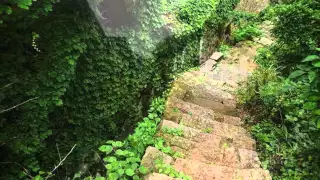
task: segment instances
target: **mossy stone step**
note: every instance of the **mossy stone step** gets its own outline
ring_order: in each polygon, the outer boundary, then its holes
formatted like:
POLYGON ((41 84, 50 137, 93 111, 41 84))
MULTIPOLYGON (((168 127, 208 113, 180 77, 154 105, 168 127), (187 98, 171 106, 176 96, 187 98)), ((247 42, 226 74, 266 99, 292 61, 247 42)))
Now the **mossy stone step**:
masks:
POLYGON ((241 148, 238 148, 239 144, 234 142, 228 138, 202 132, 198 130, 175 123, 171 121, 163 120, 160 126, 160 132, 166 129, 179 129, 182 133, 182 137, 172 135, 163 133, 163 136, 170 145, 174 147, 178 147, 180 152, 184 152, 185 158, 197 160, 207 163, 215 163, 215 164, 238 168, 255 168, 260 166, 259 159, 255 151, 250 150, 241 148))
POLYGON ((205 119, 207 119, 221 122, 234 125, 239 126, 243 125, 243 121, 238 117, 225 115, 218 113, 216 113, 212 110, 192 103, 184 101, 175 97, 169 97, 166 104, 166 109, 164 113, 165 120, 166 119, 168 119, 178 123, 181 119, 182 118, 182 114, 187 114, 192 117, 193 117, 198 120, 205 119))
POLYGON ((173 178, 163 174, 156 173, 152 173, 148 175, 143 178, 145 180, 183 180, 180 178, 173 178))
POLYGON ((182 159, 177 159, 174 164, 174 167, 179 171, 181 171, 190 176, 195 180, 237 180, 241 179, 250 180, 271 180, 271 178, 269 172, 260 168, 248 169, 240 169, 223 166, 211 165, 194 160, 182 159))

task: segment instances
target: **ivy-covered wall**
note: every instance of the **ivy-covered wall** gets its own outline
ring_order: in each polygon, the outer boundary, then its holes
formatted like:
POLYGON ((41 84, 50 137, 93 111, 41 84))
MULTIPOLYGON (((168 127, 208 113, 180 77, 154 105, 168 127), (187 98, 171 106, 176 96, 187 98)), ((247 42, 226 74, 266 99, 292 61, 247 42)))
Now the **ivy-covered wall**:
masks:
POLYGON ((10 8, 12 12, 1 11, 5 16, 1 19, 0 30, 2 35, 0 48, 1 56, 0 122, 0 152, 7 155, 1 157, 1 173, 1 178, 10 179, 16 179, 23 178, 37 174, 40 169, 51 170, 59 161, 59 156, 67 153, 75 143, 77 147, 64 163, 66 171, 57 173, 70 175, 76 171, 86 171, 90 165, 96 163, 95 150, 107 139, 121 139, 127 136, 137 123, 145 114, 151 102, 151 98, 160 94, 166 89, 174 74, 195 66, 199 64, 200 41, 203 34, 203 26, 195 26, 185 23, 174 29, 168 28, 162 18, 161 1, 137 1, 129 7, 132 15, 137 21, 132 27, 110 28, 101 25, 85 0, 67 0, 57 3, 53 1, 33 2, 21 7, 11 3, 5 8, 10 8))

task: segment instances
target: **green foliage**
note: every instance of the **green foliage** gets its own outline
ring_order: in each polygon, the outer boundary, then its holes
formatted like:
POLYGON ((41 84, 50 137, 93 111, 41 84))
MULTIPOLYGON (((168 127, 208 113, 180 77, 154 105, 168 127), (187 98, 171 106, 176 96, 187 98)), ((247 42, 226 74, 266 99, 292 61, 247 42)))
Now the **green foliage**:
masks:
POLYGON ((237 42, 248 40, 253 40, 254 37, 258 37, 262 35, 262 33, 260 29, 259 29, 257 25, 251 24, 249 25, 247 25, 240 27, 234 31, 232 36, 233 36, 234 41, 237 42))
MULTIPOLYGON (((75 172, 82 172, 82 176, 88 172, 94 173, 100 169, 101 163, 92 150, 101 146, 100 150, 115 157, 120 163, 112 164, 125 170, 122 176, 141 175, 139 168, 130 167, 135 163, 126 160, 134 153, 134 157, 139 158, 147 146, 153 144, 154 140, 151 135, 155 130, 161 109, 151 109, 157 106, 152 104, 150 112, 143 122, 139 123, 135 133, 127 138, 122 147, 116 144, 104 144, 106 139, 124 139, 142 118, 147 111, 153 97, 158 96, 167 89, 175 74, 182 72, 199 64, 200 41, 207 26, 202 26, 205 21, 215 22, 214 18, 220 17, 221 13, 216 16, 213 4, 206 7, 195 1, 189 3, 190 8, 198 8, 193 12, 185 6, 179 13, 180 6, 170 14, 184 14, 187 18, 192 17, 190 24, 184 22, 168 30, 162 18, 164 13, 161 0, 151 1, 137 1, 129 11, 136 23, 117 28, 103 24, 95 15, 97 9, 90 10, 87 1, 82 0, 78 1, 70 0, 61 1, 49 0, 38 1, 20 0, 18 1, 9 1, 0 7, 1 57, 0 67, 6 70, 1 72, 0 109, 4 110, 26 101, 23 105, 1 114, 1 154, 6 154, 2 161, 12 162, 1 167, 1 175, 6 179, 22 179, 41 176, 40 172, 46 172, 59 162, 60 154, 66 154, 75 143, 77 147, 64 164, 68 170, 66 175, 64 171, 57 171, 51 176, 62 177, 72 177, 75 172), (205 12, 199 8, 203 8, 211 12, 205 12)), ((234 7, 220 5, 218 12, 230 14, 234 7)), ((176 155, 164 142, 157 145, 163 151, 176 155)), ((113 170, 118 176, 123 173, 113 170)), ((108 173, 113 179, 117 175, 108 173)), ((102 1, 92 1, 97 4, 102 1)), ((221 22, 223 28, 226 22, 221 22)), ((224 1, 218 2, 226 5, 224 1)), ((233 3, 237 1, 227 1, 233 3)))
POLYGON ((240 90, 240 98, 253 115, 255 120, 251 122, 251 130, 258 143, 258 148, 263 167, 270 170, 274 179, 318 179, 320 176, 320 162, 319 151, 320 143, 319 139, 320 131, 320 101, 319 94, 320 90, 319 71, 319 50, 318 46, 320 41, 318 29, 320 3, 316 1, 302 0, 291 0, 269 8, 270 14, 264 17, 273 21, 275 25, 273 32, 277 39, 274 45, 260 50, 255 62, 262 66, 249 78, 249 81, 244 91, 240 90), (256 75, 260 72, 268 72, 266 73, 259 73, 263 76, 256 75))
POLYGON ((275 15, 277 18, 274 19, 275 28, 273 30, 274 35, 278 38, 277 43, 275 44, 277 51, 274 51, 274 56, 278 59, 277 63, 284 69, 284 73, 289 73, 290 69, 300 62, 304 58, 310 54, 314 53, 314 49, 319 45, 320 38, 320 34, 318 31, 318 24, 320 21, 320 4, 318 1, 300 0, 296 0, 290 3, 281 4, 274 7, 275 15))
POLYGON ((158 173, 167 175, 173 178, 180 178, 184 180, 190 180, 191 178, 183 173, 181 172, 176 171, 171 165, 167 164, 164 163, 163 160, 159 159, 157 159, 155 163, 156 163, 156 168, 158 173))
POLYGON ((228 56, 229 55, 229 51, 231 48, 229 45, 225 44, 221 44, 218 49, 219 52, 222 52, 224 57, 228 56))
POLYGON ((179 11, 178 16, 181 21, 190 25, 195 28, 202 28, 206 20, 210 17, 211 13, 214 9, 214 0, 188 0, 187 2, 180 7, 178 13, 179 11))
POLYGON ((213 131, 213 129, 209 127, 202 130, 202 131, 206 133, 212 133, 213 131))
POLYGON ((255 58, 255 62, 261 66, 263 68, 269 68, 276 65, 276 59, 274 55, 273 56, 274 48, 272 47, 265 47, 263 48, 259 48, 257 51, 257 56, 255 58))
POLYGON ((276 76, 278 75, 275 69, 271 67, 267 68, 262 67, 258 67, 248 79, 246 83, 238 89, 237 94, 238 99, 239 103, 243 104, 244 103, 250 103, 254 107, 257 102, 258 104, 260 100, 259 95, 260 97, 260 88, 263 87, 269 82, 277 81, 278 77, 276 76))
POLYGON ((181 128, 173 128, 163 127, 162 130, 163 134, 164 133, 170 134, 176 136, 183 136, 184 132, 181 128))
POLYGON ((140 176, 144 175, 148 173, 148 169, 139 164, 146 148, 151 145, 155 145, 155 134, 157 129, 157 125, 160 121, 161 114, 164 110, 165 100, 159 98, 154 100, 149 111, 148 117, 144 118, 142 123, 141 121, 135 131, 135 132, 122 142, 120 141, 107 141, 106 145, 100 146, 99 150, 105 153, 106 157, 102 158, 106 165, 104 166, 107 170, 107 179, 113 180, 132 177, 134 179, 140 179, 140 176))

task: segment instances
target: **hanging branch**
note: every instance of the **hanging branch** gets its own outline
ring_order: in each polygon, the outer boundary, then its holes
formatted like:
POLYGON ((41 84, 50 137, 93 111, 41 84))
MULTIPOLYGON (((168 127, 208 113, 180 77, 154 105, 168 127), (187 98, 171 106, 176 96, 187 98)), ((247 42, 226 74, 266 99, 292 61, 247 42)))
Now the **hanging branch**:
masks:
POLYGON ((10 108, 3 110, 0 111, 0 114, 10 111, 24 104, 29 102, 38 98, 39 97, 34 97, 36 98, 32 98, 21 103, 10 108))
POLYGON ((14 81, 0 88, 0 90, 2 90, 10 86, 19 80, 14 80, 14 81))
POLYGON ((61 160, 57 166, 55 166, 55 168, 51 171, 50 171, 48 175, 45 179, 47 179, 51 177, 54 171, 58 169, 63 163, 66 159, 72 152, 76 146, 78 144, 75 144, 66 156, 61 160))

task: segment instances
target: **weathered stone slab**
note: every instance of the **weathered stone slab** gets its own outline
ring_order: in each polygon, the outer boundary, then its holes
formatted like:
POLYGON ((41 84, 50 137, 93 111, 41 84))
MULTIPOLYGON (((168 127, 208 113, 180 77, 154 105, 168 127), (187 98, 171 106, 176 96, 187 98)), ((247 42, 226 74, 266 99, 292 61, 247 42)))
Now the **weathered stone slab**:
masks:
POLYGON ((239 148, 241 149, 238 149, 239 153, 240 164, 240 168, 245 169, 254 168, 258 168, 260 167, 260 163, 257 152, 256 152, 252 150, 244 149, 239 148))
POLYGON ((174 167, 179 171, 181 171, 190 176, 191 176, 192 179, 197 180, 231 180, 233 173, 234 175, 235 170, 234 168, 230 168, 228 167, 211 165, 194 160, 181 159, 177 159, 175 163, 174 162, 174 167))
POLYGON ((216 61, 218 61, 221 57, 222 59, 223 53, 219 52, 215 52, 211 55, 210 59, 216 61))
POLYGON ((186 126, 180 125, 176 123, 171 121, 163 120, 160 125, 160 130, 162 131, 166 128, 172 129, 172 128, 176 129, 180 129, 182 131, 183 137, 188 139, 195 140, 201 133, 201 131, 196 129, 191 128, 186 126))
POLYGON ((180 148, 186 150, 192 149, 196 144, 196 142, 190 140, 182 137, 170 135, 171 134, 164 134, 162 135, 166 141, 166 143, 167 143, 171 146, 175 146, 180 148))
POLYGON ((144 177, 143 179, 146 180, 178 180, 178 178, 173 178, 163 174, 155 173, 151 173, 153 174, 150 174, 144 177))
POLYGON ((232 178, 234 180, 242 179, 245 180, 272 180, 271 176, 270 175, 269 171, 258 168, 260 169, 240 169, 236 170, 232 178))
POLYGON ((173 158, 166 154, 160 151, 154 147, 150 147, 152 146, 148 147, 142 159, 141 164, 142 165, 150 170, 156 169, 155 168, 155 161, 158 159, 162 159, 164 163, 168 164, 172 164, 174 160, 173 159, 173 158))
POLYGON ((268 46, 272 44, 274 42, 272 40, 264 37, 258 39, 254 39, 254 41, 261 44, 265 46, 268 46))

